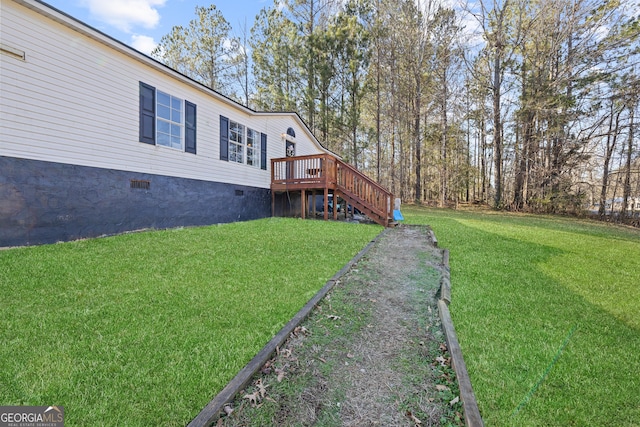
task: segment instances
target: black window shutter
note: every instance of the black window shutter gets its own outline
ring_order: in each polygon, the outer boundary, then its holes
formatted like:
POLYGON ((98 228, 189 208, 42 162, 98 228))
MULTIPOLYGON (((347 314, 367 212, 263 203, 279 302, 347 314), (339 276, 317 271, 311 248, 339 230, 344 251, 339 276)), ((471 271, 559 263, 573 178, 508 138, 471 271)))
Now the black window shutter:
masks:
POLYGON ((185 101, 185 152, 196 154, 196 105, 188 101, 185 101))
POLYGON ((228 151, 229 129, 229 119, 220 115, 220 160, 228 161, 228 151))
POLYGON ((267 168, 267 135, 263 133, 261 133, 261 160, 260 166, 262 170, 266 170, 267 168))
POLYGON ((155 144, 155 109, 156 105, 155 100, 155 88, 142 82, 139 82, 139 112, 140 116, 139 131, 139 141, 148 144, 155 144))

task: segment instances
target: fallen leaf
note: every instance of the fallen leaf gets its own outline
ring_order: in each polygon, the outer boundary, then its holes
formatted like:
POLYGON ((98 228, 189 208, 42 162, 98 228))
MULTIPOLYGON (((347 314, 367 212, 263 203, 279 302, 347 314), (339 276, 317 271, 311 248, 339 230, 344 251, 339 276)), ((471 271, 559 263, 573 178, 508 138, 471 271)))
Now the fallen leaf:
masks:
POLYGON ((275 372, 277 375, 277 381, 280 382, 282 381, 285 375, 285 371, 281 369, 277 368, 276 367, 275 372))
POLYGON ((409 411, 405 414, 412 420, 412 422, 416 424, 414 425, 418 425, 422 424, 422 421, 416 417, 409 411))
POLYGON ((340 316, 334 315, 327 315, 327 319, 328 318, 332 320, 336 320, 340 319, 340 316))
POLYGON ((223 409, 224 413, 228 416, 231 415, 231 414, 234 410, 230 404, 228 404, 223 407, 223 409))
POLYGON ((301 334, 305 335, 309 334, 309 331, 303 326, 298 326, 294 328, 293 333, 296 336, 301 334))
POLYGON ((451 389, 448 386, 439 384, 435 386, 438 391, 446 391, 451 389))
POLYGON ((256 382, 256 386, 260 395, 261 398, 264 398, 266 394, 266 388, 269 386, 262 383, 262 379, 258 379, 256 382))
POLYGON ((459 396, 456 397, 449 402, 450 405, 452 406, 459 402, 459 396))
POLYGON ((216 427, 223 427, 224 425, 223 419, 221 418, 219 418, 216 424, 216 427))
POLYGON ((436 359, 436 360, 441 366, 445 367, 446 365, 447 360, 442 356, 438 356, 436 359))
POLYGON ((251 405, 252 404, 253 406, 257 406, 259 397, 259 393, 260 392, 256 391, 255 392, 251 394, 247 394, 243 396, 243 399, 248 399, 251 405))
POLYGON ((266 375, 267 375, 271 372, 271 368, 273 361, 274 360, 270 360, 266 362, 261 369, 261 372, 266 375))
POLYGON ((349 358, 354 358, 354 355, 350 353, 347 353, 346 357, 349 358))
POLYGON ((439 347, 441 351, 445 352, 447 351, 447 347, 446 344, 442 343, 441 343, 439 347))

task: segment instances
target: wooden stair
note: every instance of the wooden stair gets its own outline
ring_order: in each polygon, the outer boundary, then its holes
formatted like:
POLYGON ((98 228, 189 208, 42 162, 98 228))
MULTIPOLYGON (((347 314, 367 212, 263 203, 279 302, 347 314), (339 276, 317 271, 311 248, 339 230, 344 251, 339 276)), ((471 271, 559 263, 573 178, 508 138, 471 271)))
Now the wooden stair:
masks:
MULTIPOLYGON (((377 223, 386 227, 394 226, 391 205, 393 198, 392 193, 354 167, 329 154, 319 154, 321 155, 302 156, 272 159, 271 168, 272 211, 275 211, 275 193, 282 192, 301 191, 302 217, 306 216, 306 196, 308 191, 315 192, 322 189, 324 196, 324 216, 328 220, 328 195, 333 194, 335 199, 339 197, 377 223)), ((333 215, 335 220, 338 213, 334 210, 333 215)))

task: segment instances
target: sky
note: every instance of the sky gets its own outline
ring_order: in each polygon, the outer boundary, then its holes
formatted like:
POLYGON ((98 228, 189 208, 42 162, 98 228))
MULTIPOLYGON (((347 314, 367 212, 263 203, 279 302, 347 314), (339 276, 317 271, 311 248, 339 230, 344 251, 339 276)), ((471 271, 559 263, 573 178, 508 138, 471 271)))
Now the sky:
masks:
POLYGON ((244 26, 249 31, 253 25, 255 17, 262 8, 270 7, 274 4, 273 0, 113 0, 42 0, 47 4, 148 55, 164 35, 168 34, 175 25, 188 25, 189 21, 195 18, 195 6, 205 7, 214 4, 232 27, 232 35, 240 36, 244 26))

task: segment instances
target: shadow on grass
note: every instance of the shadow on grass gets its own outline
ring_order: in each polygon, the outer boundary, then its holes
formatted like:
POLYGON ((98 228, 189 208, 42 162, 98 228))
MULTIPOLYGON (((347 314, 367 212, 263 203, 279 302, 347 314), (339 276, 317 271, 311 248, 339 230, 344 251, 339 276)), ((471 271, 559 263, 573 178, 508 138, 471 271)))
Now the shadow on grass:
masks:
MULTIPOLYGON (((529 241, 532 227, 541 234, 548 232, 584 232, 586 236, 600 236, 598 232, 582 231, 574 225, 567 230, 562 224, 527 218, 506 219, 493 215, 453 214, 449 217, 440 212, 431 215, 407 216, 410 221, 429 223, 433 228, 441 246, 449 249, 452 281, 452 314, 482 414, 488 425, 601 425, 630 426, 640 424, 640 408, 631 396, 640 396, 640 331, 615 317, 611 313, 575 291, 582 285, 558 280, 567 271, 555 274, 557 269, 573 270, 574 266, 553 263, 567 255, 568 250, 529 241), (563 343, 574 327, 574 332, 562 350, 563 343), (521 231, 522 239, 505 235, 517 236, 521 231)), ((591 281, 599 281, 598 275, 594 274, 591 281)))

